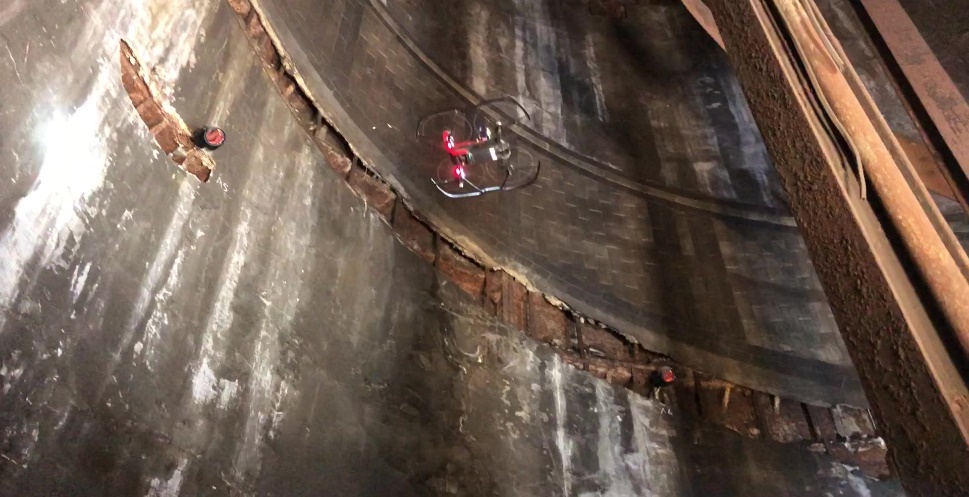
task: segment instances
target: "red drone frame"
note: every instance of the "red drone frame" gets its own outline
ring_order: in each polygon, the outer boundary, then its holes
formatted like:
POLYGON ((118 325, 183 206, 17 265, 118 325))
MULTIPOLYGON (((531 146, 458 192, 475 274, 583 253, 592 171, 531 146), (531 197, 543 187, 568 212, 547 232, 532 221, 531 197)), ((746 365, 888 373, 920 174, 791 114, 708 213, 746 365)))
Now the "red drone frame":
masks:
POLYGON ((452 198, 471 197, 493 192, 514 190, 534 183, 539 175, 541 165, 531 152, 520 147, 513 147, 508 129, 529 118, 528 114, 518 102, 508 96, 498 99, 485 101, 467 110, 453 109, 428 115, 419 121, 417 133, 418 138, 429 143, 437 142, 447 154, 437 169, 431 182, 445 195, 452 198))

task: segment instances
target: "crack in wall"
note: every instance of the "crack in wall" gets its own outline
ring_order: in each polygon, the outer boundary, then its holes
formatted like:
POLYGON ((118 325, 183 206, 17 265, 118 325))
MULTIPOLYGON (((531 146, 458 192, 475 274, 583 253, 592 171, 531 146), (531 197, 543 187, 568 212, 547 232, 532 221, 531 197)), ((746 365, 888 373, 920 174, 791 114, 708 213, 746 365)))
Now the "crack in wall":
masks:
POLYGON ((190 129, 173 108, 162 96, 162 92, 155 85, 129 43, 122 39, 120 43, 120 60, 122 81, 130 99, 160 148, 174 163, 203 182, 208 182, 215 167, 214 159, 194 144, 190 129))

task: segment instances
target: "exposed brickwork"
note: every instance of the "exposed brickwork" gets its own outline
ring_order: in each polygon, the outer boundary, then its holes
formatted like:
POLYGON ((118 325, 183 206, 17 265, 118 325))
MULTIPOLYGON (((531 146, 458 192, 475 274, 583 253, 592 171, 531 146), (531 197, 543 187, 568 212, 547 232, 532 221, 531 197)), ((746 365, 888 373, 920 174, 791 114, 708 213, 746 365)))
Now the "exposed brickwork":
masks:
POLYGON ((698 396, 700 404, 700 412, 704 419, 747 436, 758 436, 760 431, 753 402, 753 392, 748 389, 725 382, 721 380, 697 374, 697 380, 698 396))
POLYGON ((813 437, 817 440, 822 442, 835 440, 837 436, 837 432, 830 409, 817 406, 809 405, 807 408, 808 417, 811 424, 813 437))
POLYGON ((580 351, 590 357, 597 357, 606 358, 618 361, 631 361, 635 360, 633 349, 629 343, 616 334, 606 329, 587 323, 577 323, 580 351))
MULTIPOLYGON (((349 144, 338 132, 334 130, 325 122, 320 122, 318 127, 316 127, 315 138, 325 147, 330 149, 335 153, 346 158, 353 157, 353 153, 349 144)), ((299 94, 302 95, 302 89, 299 94)))
POLYGON ((294 77, 285 72, 281 72, 277 84, 283 97, 288 101, 291 96, 299 90, 298 85, 294 77))
POLYGON ((499 311, 499 315, 502 320, 513 325, 518 329, 523 330, 526 328, 527 311, 527 301, 528 291, 524 285, 516 280, 507 273, 502 270, 502 290, 501 305, 499 311))
POLYGON ((857 467, 866 475, 875 479, 886 479, 891 477, 891 471, 887 459, 887 449, 881 439, 865 439, 867 440, 837 441, 825 445, 828 454, 845 465, 857 467))
POLYGON ((487 311, 492 315, 499 316, 502 300, 502 280, 505 273, 502 271, 488 271, 486 275, 485 292, 482 300, 482 304, 487 311))
POLYGON ((187 153, 183 162, 182 163, 182 167, 189 173, 195 176, 205 183, 210 179, 213 170, 207 166, 205 162, 205 157, 203 153, 197 149, 192 149, 187 153))
MULTIPOLYGON (((136 107, 143 121, 149 129, 153 129, 158 126, 165 124, 166 117, 166 113, 161 106, 150 94, 144 96, 138 95, 142 103, 136 107)), ((140 91, 139 87, 134 91, 140 91)), ((134 96, 131 100, 134 101, 134 96)))
POLYGON ((301 89, 296 88, 286 99, 297 121, 303 125, 306 126, 316 120, 317 112, 311 103, 303 93, 301 89))
POLYGON ((267 33, 260 17, 254 9, 249 15, 246 22, 247 33, 258 55, 262 61, 274 69, 278 68, 280 64, 280 59, 279 54, 271 39, 267 33))
POLYGON ((392 218, 395 204, 397 196, 391 189, 389 185, 379 179, 371 174, 365 169, 361 167, 351 168, 347 181, 350 187, 380 214, 382 218, 389 222, 392 218))
POLYGON ((404 245, 412 251, 416 253, 429 263, 434 263, 436 256, 434 243, 435 237, 434 233, 426 224, 422 222, 399 201, 395 209, 395 213, 393 221, 393 228, 397 236, 404 245))
POLYGON ((154 92, 130 46, 123 39, 120 44, 120 62, 122 83, 132 103, 161 150, 177 165, 182 167, 201 181, 206 182, 210 179, 214 165, 214 159, 194 146, 188 128, 179 116, 165 110, 156 92, 154 92))
POLYGON ((616 386, 628 387, 632 381, 633 375, 630 367, 617 362, 594 358, 585 358, 584 362, 586 366, 584 369, 594 376, 605 380, 616 386))
POLYGON ((503 270, 492 270, 487 272, 486 279, 485 293, 483 297, 483 305, 487 310, 500 319, 518 329, 525 330, 527 315, 527 300, 528 292, 525 286, 503 270))
POLYGON ((560 351, 559 353, 564 363, 577 370, 583 371, 588 369, 588 365, 577 353, 570 351, 560 351))
MULTIPOLYGON (((352 162, 349 156, 341 154, 341 153, 325 144, 321 143, 320 148, 329 166, 342 177, 346 178, 352 166, 352 162)), ((318 132, 316 136, 326 133, 327 128, 321 128, 320 132, 318 132)))
POLYGON ((161 149, 167 154, 172 154, 179 148, 179 131, 171 124, 167 122, 162 122, 152 128, 151 127, 151 132, 161 149))
POLYGON ((443 274, 465 292, 477 298, 481 296, 484 289, 485 277, 484 269, 462 255, 448 244, 440 244, 437 261, 437 266, 443 274))
MULTIPOLYGON (((122 48, 122 82, 132 102, 136 109, 140 107, 144 102, 150 98, 150 91, 147 85, 134 69, 133 64, 124 61, 126 54, 122 48)), ((139 108, 139 113, 145 121, 144 113, 139 108)))
POLYGON ((891 471, 887 459, 887 450, 881 438, 876 438, 869 412, 844 406, 837 406, 832 409, 817 406, 807 405, 806 409, 814 438, 820 442, 816 446, 844 464, 857 467, 871 478, 883 479, 891 477, 891 471))
POLYGON ((550 303, 540 293, 532 292, 528 298, 527 331, 529 335, 538 340, 560 349, 566 348, 569 342, 566 327, 566 316, 561 310, 550 303))
POLYGON ((636 365, 631 368, 632 378, 632 382, 631 386, 632 390, 643 395, 650 395, 654 386, 652 383, 652 376, 655 370, 654 367, 640 365, 636 365))
MULTIPOLYGON (((486 309, 503 321, 556 348, 564 363, 647 396, 652 394, 651 376, 659 364, 670 364, 668 358, 628 341, 613 329, 603 328, 578 316, 572 315, 548 302, 541 293, 528 291, 525 285, 503 270, 486 270, 446 243, 435 243, 437 228, 418 220, 422 217, 397 200, 398 194, 362 163, 355 167, 352 150, 340 134, 326 123, 299 85, 280 65, 281 58, 273 46, 271 55, 266 53, 269 37, 258 23, 258 16, 246 0, 229 0, 236 12, 241 14, 255 50, 259 52, 280 92, 293 109, 294 114, 313 136, 331 167, 370 203, 392 227, 403 244, 429 262, 435 263, 443 275, 467 293, 479 298, 486 309), (574 329, 578 350, 568 350, 573 341, 569 329, 574 329)), ((824 442, 815 446, 846 464, 857 466, 874 479, 889 476, 883 443, 875 437, 867 411, 840 407, 833 409, 808 405, 758 392, 673 364, 678 378, 672 388, 663 390, 662 399, 674 405, 685 422, 710 423, 726 427, 745 436, 767 436, 783 444, 812 438, 824 442), (847 440, 850 436, 867 438, 847 440)))
POLYGON ((762 392, 755 392, 753 398, 756 411, 766 435, 777 442, 788 443, 811 439, 811 431, 802 404, 770 395, 762 392))

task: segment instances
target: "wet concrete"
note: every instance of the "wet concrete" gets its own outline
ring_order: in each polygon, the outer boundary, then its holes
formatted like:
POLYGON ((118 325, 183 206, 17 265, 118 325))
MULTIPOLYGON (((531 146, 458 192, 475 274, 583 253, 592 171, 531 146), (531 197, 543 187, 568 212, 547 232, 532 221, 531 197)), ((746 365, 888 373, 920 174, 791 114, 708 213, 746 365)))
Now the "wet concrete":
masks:
POLYGON ((569 369, 555 354, 489 319, 416 255, 401 247, 387 227, 332 173, 269 83, 228 6, 220 2, 181 0, 8 3, 0 12, 0 33, 17 71, 3 73, 1 212, 6 213, 0 228, 0 496, 110 495, 369 495, 608 495, 901 496, 896 482, 871 482, 799 444, 780 445, 716 429, 692 428, 672 409, 569 369), (159 152, 122 88, 117 60, 118 39, 125 38, 147 66, 152 66, 165 94, 187 123, 222 125, 231 139, 218 153, 214 178, 203 186, 159 152))

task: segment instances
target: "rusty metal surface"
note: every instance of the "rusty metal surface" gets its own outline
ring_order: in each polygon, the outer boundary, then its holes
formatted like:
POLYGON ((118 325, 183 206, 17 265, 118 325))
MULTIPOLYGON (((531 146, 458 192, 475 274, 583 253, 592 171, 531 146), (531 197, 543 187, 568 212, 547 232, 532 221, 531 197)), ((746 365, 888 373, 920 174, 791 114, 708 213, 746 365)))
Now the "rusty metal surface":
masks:
POLYGON ((770 151, 790 197, 793 212, 803 230, 816 267, 868 395, 877 423, 885 430, 893 462, 910 495, 961 496, 969 485, 969 458, 960 425, 965 414, 949 408, 952 394, 965 395, 965 388, 928 314, 932 311, 921 301, 875 212, 845 177, 844 166, 820 120, 820 106, 813 102, 767 7, 759 0, 716 0, 708 2, 770 151))
MULTIPOLYGON (((845 48, 852 64, 862 63, 865 86, 887 84, 893 97, 888 97, 897 108, 885 108, 882 104, 890 104, 884 100, 886 95, 872 95, 884 97, 878 102, 879 111, 893 113, 896 120, 902 117, 907 124, 899 128, 897 122, 886 116, 892 125, 892 131, 904 154, 914 167, 919 178, 931 192, 956 201, 969 213, 969 202, 966 198, 966 191, 947 169, 935 145, 920 122, 919 117, 906 99, 895 74, 887 66, 889 62, 876 55, 877 51, 853 8, 846 4, 851 0, 829 0, 818 4, 827 20, 834 23, 832 27, 840 41, 847 44, 845 48), (904 117, 898 115, 900 110, 904 117)), ((723 49, 724 44, 711 12, 702 0, 682 0, 683 5, 710 37, 723 49)))
POLYGON ((962 297, 969 295, 969 285, 963 273, 965 254, 960 250, 950 250, 939 233, 948 227, 934 224, 924 210, 927 206, 919 199, 897 160, 876 124, 881 120, 882 128, 887 129, 880 115, 875 112, 866 112, 866 93, 863 87, 851 83, 858 78, 838 48, 839 42, 824 29, 825 21, 799 0, 775 0, 778 11, 794 41, 821 101, 852 149, 853 160, 861 163, 865 176, 869 177, 909 254, 926 280, 936 300, 940 305, 965 352, 969 350, 969 302, 962 297))
POLYGON ((860 3, 906 78, 913 91, 955 159, 963 175, 969 176, 969 105, 909 16, 897 0, 855 0, 860 3))
POLYGON ((969 203, 966 199, 967 190, 960 187, 951 176, 939 150, 934 133, 930 134, 923 124, 925 113, 915 108, 910 100, 905 79, 877 34, 861 16, 852 0, 816 0, 817 5, 846 54, 892 130, 904 153, 915 168, 920 179, 931 192, 956 201, 969 213, 969 203))

